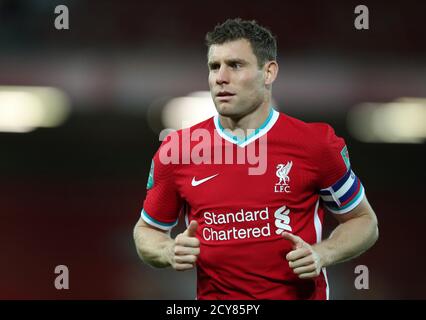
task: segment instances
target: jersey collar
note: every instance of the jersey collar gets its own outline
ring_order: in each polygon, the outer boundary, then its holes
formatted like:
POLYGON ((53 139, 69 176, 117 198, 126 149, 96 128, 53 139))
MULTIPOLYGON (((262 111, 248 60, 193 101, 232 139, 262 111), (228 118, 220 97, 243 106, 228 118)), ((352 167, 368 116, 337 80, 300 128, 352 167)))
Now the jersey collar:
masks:
POLYGON ((271 108, 269 114, 267 118, 260 127, 256 129, 249 135, 243 139, 238 139, 238 137, 230 134, 229 130, 225 130, 221 124, 219 120, 219 115, 214 116, 214 123, 217 131, 220 136, 224 139, 241 147, 244 147, 262 136, 268 132, 273 126, 277 120, 279 116, 279 112, 271 108))

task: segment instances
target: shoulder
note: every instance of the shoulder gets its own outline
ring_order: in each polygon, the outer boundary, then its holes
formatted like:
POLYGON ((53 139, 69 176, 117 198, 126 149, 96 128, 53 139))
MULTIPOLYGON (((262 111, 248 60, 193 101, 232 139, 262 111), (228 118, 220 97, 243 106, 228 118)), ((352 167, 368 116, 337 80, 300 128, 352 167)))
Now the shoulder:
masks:
POLYGON ((168 134, 166 138, 171 134, 176 135, 180 137, 184 137, 187 138, 187 136, 184 136, 190 133, 195 132, 198 130, 203 131, 201 130, 213 131, 214 129, 214 120, 215 116, 209 118, 191 126, 187 127, 177 130, 173 130, 168 134))
POLYGON ((214 120, 216 116, 213 116, 209 118, 193 125, 184 129, 178 130, 181 132, 188 129, 192 131, 192 130, 201 129, 208 129, 206 130, 213 129, 214 127, 214 120))
POLYGON ((214 123, 213 121, 214 117, 210 117, 210 118, 189 127, 177 130, 172 129, 166 130, 160 136, 160 141, 162 141, 154 156, 154 161, 156 162, 160 161, 164 164, 179 164, 186 161, 183 160, 191 155, 184 152, 188 147, 192 148, 194 143, 198 140, 200 136, 211 136, 214 129, 214 123))
POLYGON ((327 123, 323 122, 307 122, 288 115, 284 113, 280 113, 280 122, 283 127, 285 127, 293 133, 306 139, 304 140, 313 144, 326 144, 330 142, 337 138, 335 131, 331 125, 327 123))
POLYGON ((211 117, 194 125, 180 129, 177 130, 173 129, 163 129, 164 133, 160 136, 160 140, 164 142, 161 144, 164 144, 177 137, 181 139, 183 138, 187 138, 186 134, 199 130, 206 130, 210 131, 214 129, 214 117, 211 117))

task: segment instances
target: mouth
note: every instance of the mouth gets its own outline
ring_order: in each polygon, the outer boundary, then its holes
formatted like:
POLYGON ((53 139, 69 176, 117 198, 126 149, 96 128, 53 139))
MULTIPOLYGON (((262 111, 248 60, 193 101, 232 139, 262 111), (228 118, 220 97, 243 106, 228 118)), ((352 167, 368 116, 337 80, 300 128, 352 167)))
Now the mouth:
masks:
POLYGON ((230 100, 234 95, 235 97, 235 94, 227 91, 221 91, 216 94, 217 99, 221 101, 226 101, 230 100))

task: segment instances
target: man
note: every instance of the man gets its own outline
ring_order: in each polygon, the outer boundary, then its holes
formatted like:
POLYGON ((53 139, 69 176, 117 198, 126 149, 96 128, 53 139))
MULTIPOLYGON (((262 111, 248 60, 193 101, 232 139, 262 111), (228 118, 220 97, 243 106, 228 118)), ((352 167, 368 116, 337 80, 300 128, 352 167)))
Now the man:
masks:
POLYGON ((328 288, 325 267, 356 257, 373 245, 378 237, 377 219, 365 196, 364 188, 352 170, 344 141, 335 135, 333 129, 327 124, 316 123, 308 124, 274 110, 271 106, 271 87, 278 73, 276 58, 276 41, 269 31, 255 22, 233 19, 215 27, 206 37, 208 49, 209 87, 219 115, 168 137, 153 158, 146 197, 140 219, 133 230, 138 254, 145 262, 155 267, 171 267, 179 271, 197 267, 197 299, 328 299, 328 288), (207 156, 210 161, 201 161, 179 147, 178 161, 168 161, 173 145, 187 143, 188 150, 195 152, 200 136, 209 137, 198 132, 209 132, 211 145, 198 153, 202 160, 207 156), (329 238, 322 241, 321 236, 325 208, 340 222, 329 238), (267 162, 267 166, 253 174, 249 148, 255 148, 267 162), (170 229, 177 224, 179 212, 185 213, 188 228, 174 239, 170 238, 170 229), (223 163, 223 154, 236 154, 246 151, 237 161, 223 163))

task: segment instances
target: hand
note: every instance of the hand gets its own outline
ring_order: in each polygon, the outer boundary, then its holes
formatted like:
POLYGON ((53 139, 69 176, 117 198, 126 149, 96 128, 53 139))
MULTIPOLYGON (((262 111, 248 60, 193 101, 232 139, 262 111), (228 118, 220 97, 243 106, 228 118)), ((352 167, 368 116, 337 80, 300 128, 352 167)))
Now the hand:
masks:
POLYGON ((286 258, 289 263, 290 268, 292 268, 293 272, 301 279, 308 279, 317 277, 320 273, 323 266, 322 260, 318 252, 315 251, 311 245, 306 242, 301 238, 293 234, 286 232, 282 233, 283 238, 292 242, 293 246, 293 250, 286 255, 286 258))
POLYGON ((198 224, 195 220, 192 220, 184 232, 179 234, 175 239, 172 248, 171 257, 171 261, 170 263, 173 268, 178 271, 183 271, 188 270, 194 268, 197 259, 200 252, 200 242, 195 236, 198 224))

